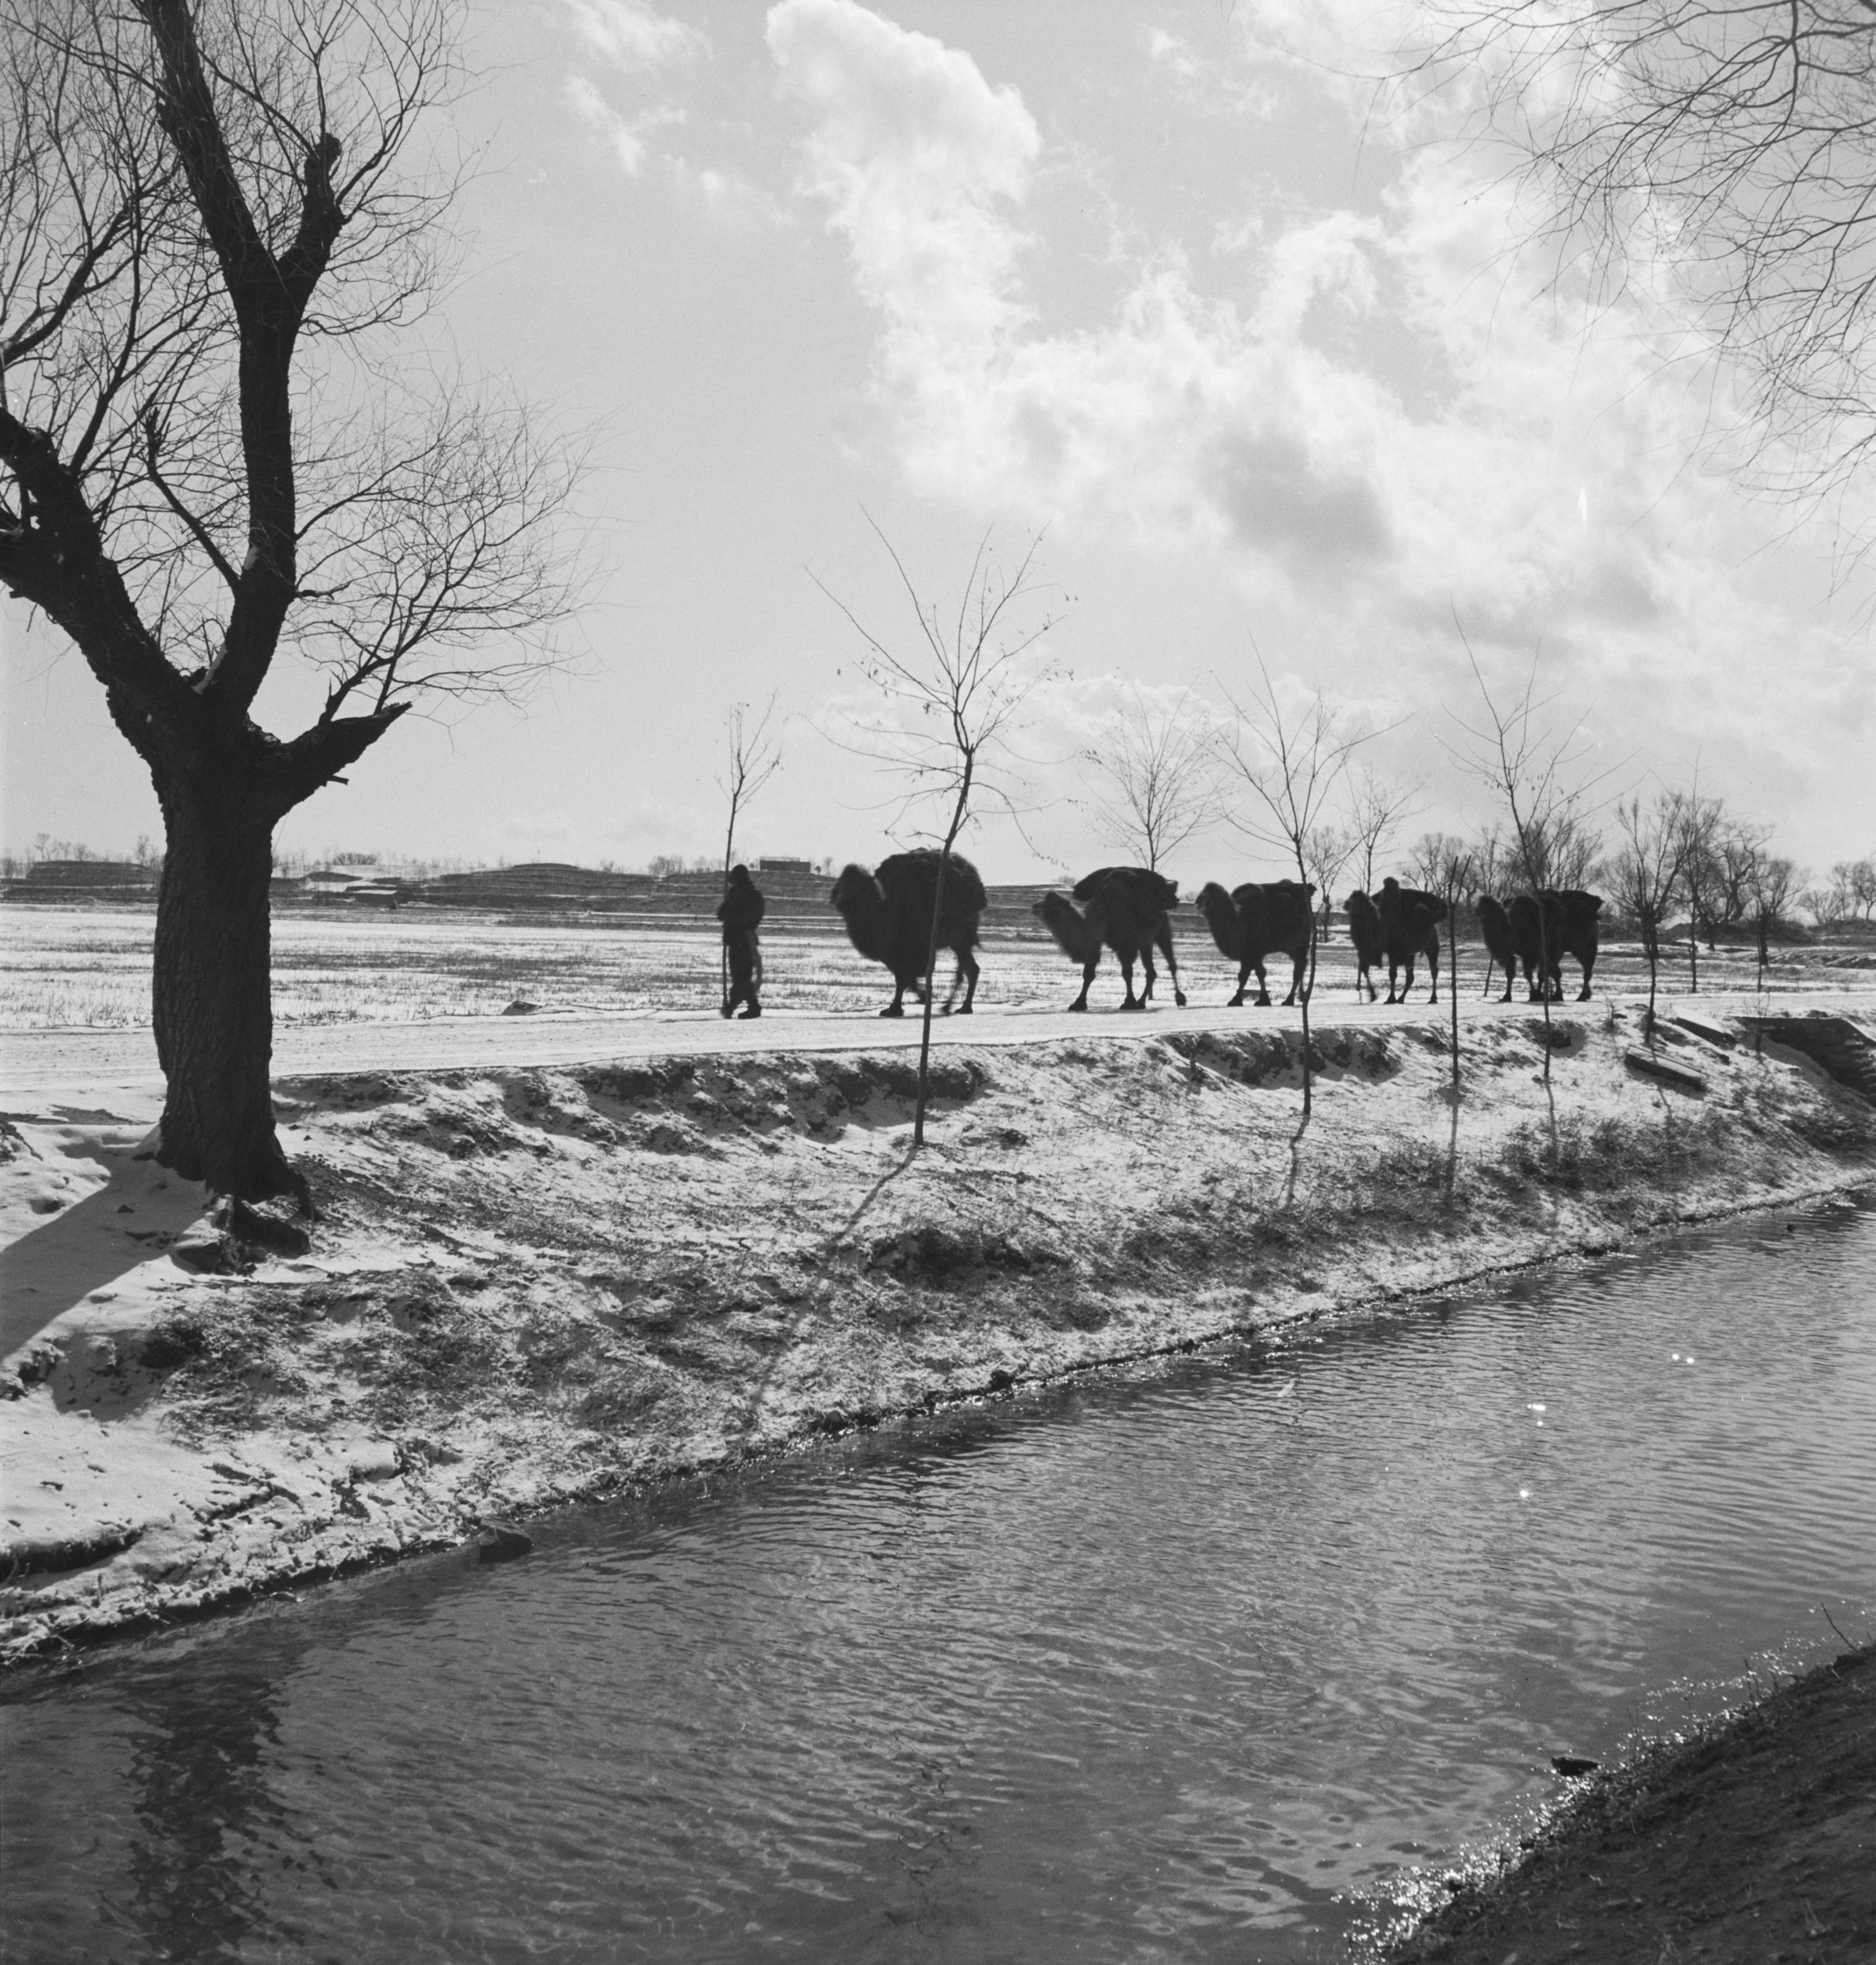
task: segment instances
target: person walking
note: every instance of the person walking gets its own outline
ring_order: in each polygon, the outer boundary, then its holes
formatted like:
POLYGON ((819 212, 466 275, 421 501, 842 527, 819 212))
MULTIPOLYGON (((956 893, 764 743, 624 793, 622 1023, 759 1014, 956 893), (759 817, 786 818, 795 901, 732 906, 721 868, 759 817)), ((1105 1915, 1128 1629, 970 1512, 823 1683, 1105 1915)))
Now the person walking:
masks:
POLYGON ((744 865, 738 864, 729 871, 725 896, 716 912, 722 928, 722 940, 728 963, 729 985, 720 1012, 729 1018, 741 1002, 742 1018, 758 1018, 761 1014, 758 994, 761 977, 761 958, 757 931, 765 914, 766 900, 744 865))

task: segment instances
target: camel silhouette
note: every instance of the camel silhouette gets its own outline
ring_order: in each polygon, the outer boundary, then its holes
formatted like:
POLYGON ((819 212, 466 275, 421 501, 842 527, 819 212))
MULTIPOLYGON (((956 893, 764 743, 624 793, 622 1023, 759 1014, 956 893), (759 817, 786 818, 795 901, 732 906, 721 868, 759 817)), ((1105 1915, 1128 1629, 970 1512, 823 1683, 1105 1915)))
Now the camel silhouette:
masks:
MULTIPOLYGON (((935 848, 921 848, 887 857, 871 874, 856 863, 845 867, 829 895, 832 905, 841 912, 853 945, 862 956, 887 966, 896 982, 894 995, 882 1017, 902 1017, 903 994, 910 988, 922 1003, 925 999, 925 973, 931 948, 934 909, 938 898, 939 853, 935 848)), ((950 1015, 960 981, 967 982, 965 999, 957 1014, 970 1014, 980 967, 975 956, 979 920, 987 899, 978 872, 968 860, 954 851, 946 864, 937 944, 953 952, 957 966, 943 1011, 950 1015)))
POLYGON ((1240 966, 1236 992, 1227 1002, 1232 1008, 1243 1004, 1249 976, 1254 970, 1259 981, 1258 1005, 1270 1005, 1266 971, 1266 960, 1274 953, 1289 954, 1293 963, 1292 982, 1284 1005, 1294 1005, 1302 986, 1314 927, 1312 902, 1314 886, 1287 880, 1265 883, 1247 883, 1228 892, 1218 883, 1208 883, 1198 896, 1196 904, 1206 920, 1220 953, 1240 966))
POLYGON ((1446 916, 1446 904, 1437 896, 1423 891, 1403 888, 1395 876, 1387 876, 1376 902, 1389 979, 1388 1003, 1405 1002, 1413 983, 1417 955, 1426 960, 1432 981, 1429 1002, 1437 1002, 1440 947, 1437 925, 1446 916), (1404 966, 1405 979, 1396 988, 1397 973, 1404 966))
POLYGON ((1086 1011, 1089 991, 1099 966, 1103 947, 1112 947, 1122 968, 1127 994, 1123 1010, 1144 1010, 1152 995, 1157 978, 1152 954, 1156 946, 1163 954, 1173 979, 1176 1003, 1183 1008, 1187 1001, 1179 984, 1168 910, 1178 904, 1177 886, 1154 871, 1138 867, 1109 867, 1097 870, 1076 885, 1071 897, 1054 892, 1042 896, 1032 909, 1066 954, 1083 967, 1083 989, 1069 1009, 1086 1011), (1133 973, 1136 957, 1144 967, 1144 986, 1138 999, 1134 994, 1133 973))

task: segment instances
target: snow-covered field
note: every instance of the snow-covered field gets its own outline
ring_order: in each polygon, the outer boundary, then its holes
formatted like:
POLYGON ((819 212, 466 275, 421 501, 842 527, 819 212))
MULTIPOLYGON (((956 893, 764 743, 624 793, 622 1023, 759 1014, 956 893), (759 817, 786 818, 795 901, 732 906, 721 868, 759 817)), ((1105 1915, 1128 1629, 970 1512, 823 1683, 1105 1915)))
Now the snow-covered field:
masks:
MULTIPOLYGON (((339 1024, 426 1021, 495 1016, 519 1000, 550 1016, 597 1016, 708 1011, 718 999, 716 937, 707 927, 519 921, 482 915, 342 914, 277 914, 273 927, 275 1016, 281 1029, 339 1024)), ((0 910, 0 1031, 134 1029, 147 1025, 153 910, 10 906, 0 910)), ((825 930, 782 924, 764 932, 765 1002, 772 1011, 862 1012, 880 1008, 890 992, 883 970, 856 955, 831 912, 825 930)), ((996 936, 985 944, 978 1002, 985 1008, 1037 1008, 1069 1002, 1079 985, 1075 970, 1049 941, 996 936)), ((1876 943, 1778 950, 1767 980, 1775 992, 1876 986, 1876 943)), ((1222 1002, 1235 986, 1235 970, 1218 956, 1195 914, 1186 909, 1174 917, 1183 981, 1195 1003, 1222 1002)), ((1733 993, 1754 989, 1758 974, 1749 948, 1701 951, 1702 989, 1733 993)), ((1353 1000, 1352 955, 1340 925, 1320 957, 1319 995, 1331 1008, 1353 1000)), ((1638 950, 1619 942, 1604 950, 1598 976, 1614 992, 1646 986, 1638 950)), ((1462 989, 1476 995, 1484 983, 1483 951, 1461 946, 1462 989)), ((1121 986, 1111 958, 1092 993, 1096 1008, 1118 1004, 1121 986)), ((1677 992, 1687 986, 1685 957, 1678 955, 1665 986, 1677 992)))

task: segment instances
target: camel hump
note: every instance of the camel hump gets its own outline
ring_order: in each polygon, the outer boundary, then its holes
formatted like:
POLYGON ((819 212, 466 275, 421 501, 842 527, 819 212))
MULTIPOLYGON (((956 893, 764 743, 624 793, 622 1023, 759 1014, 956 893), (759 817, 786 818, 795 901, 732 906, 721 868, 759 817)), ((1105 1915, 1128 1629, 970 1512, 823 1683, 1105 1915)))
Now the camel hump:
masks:
POLYGON ((1117 867, 1104 867, 1096 870, 1076 883, 1072 890, 1074 899, 1084 902, 1116 877, 1130 881, 1137 876, 1141 870, 1117 867))
POLYGON ((1131 909, 1154 913, 1179 905, 1177 885, 1154 871, 1145 868, 1114 867, 1098 869, 1078 882, 1073 890, 1075 899, 1086 902, 1099 897, 1112 906, 1117 902, 1131 909))
MULTIPOLYGON (((938 848, 921 847, 890 857, 880 863, 874 877, 888 896, 923 895, 928 905, 935 888, 941 857, 938 848)), ((988 899, 977 869, 965 856, 953 851, 944 860, 944 896, 946 911, 966 915, 980 915, 988 899)))

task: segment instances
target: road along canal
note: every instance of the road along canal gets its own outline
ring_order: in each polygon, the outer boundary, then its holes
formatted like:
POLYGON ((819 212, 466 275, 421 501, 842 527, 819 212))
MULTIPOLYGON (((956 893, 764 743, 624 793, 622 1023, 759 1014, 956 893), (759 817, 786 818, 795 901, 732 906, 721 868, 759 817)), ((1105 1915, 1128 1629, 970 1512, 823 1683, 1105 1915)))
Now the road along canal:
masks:
POLYGON ((1332 1957, 1391 1878, 1453 1854, 1556 1789, 1553 1754, 1607 1759, 1634 1729, 1712 1709, 1749 1661, 1802 1662, 1876 1613, 1876 1195, 1693 1231, 1672 1246, 1414 1307, 835 1442, 758 1475, 687 1484, 539 1523, 534 1554, 497 1568, 439 1557, 14 1678, 3 1706, 8 1958, 397 1960, 1314 1960, 1332 1957))

